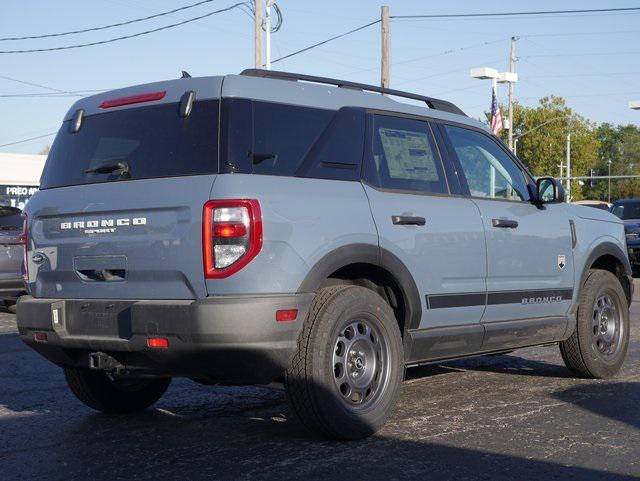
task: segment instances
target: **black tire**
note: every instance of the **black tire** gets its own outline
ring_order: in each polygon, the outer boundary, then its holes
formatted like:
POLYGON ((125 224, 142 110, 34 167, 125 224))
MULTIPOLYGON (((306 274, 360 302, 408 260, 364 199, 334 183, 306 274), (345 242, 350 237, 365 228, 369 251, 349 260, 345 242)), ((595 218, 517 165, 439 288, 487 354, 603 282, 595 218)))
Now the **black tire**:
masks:
POLYGON ((313 433, 328 438, 345 440, 360 439, 372 435, 387 421, 397 401, 404 370, 404 357, 400 331, 392 309, 377 293, 363 287, 342 285, 320 289, 311 306, 298 341, 298 349, 285 375, 285 386, 291 410, 302 424, 313 433), (364 383, 355 387, 350 384, 364 383))
POLYGON ((120 379, 113 381, 103 371, 96 371, 83 368, 65 368, 64 372, 67 383, 73 393, 79 400, 92 409, 108 414, 124 414, 144 410, 160 399, 170 385, 171 378, 120 379))
POLYGON ((574 375, 586 378, 608 378, 614 376, 620 369, 625 359, 629 341, 630 324, 628 302, 624 291, 618 278, 610 272, 597 269, 591 269, 580 292, 578 301, 577 322, 576 328, 570 338, 560 343, 560 351, 565 364, 574 375), (614 341, 610 349, 606 349, 607 345, 600 336, 608 335, 610 323, 615 326, 612 337, 614 341), (600 314, 601 309, 600 304, 606 307, 607 302, 599 303, 608 296, 616 311, 604 311, 604 315, 600 314))

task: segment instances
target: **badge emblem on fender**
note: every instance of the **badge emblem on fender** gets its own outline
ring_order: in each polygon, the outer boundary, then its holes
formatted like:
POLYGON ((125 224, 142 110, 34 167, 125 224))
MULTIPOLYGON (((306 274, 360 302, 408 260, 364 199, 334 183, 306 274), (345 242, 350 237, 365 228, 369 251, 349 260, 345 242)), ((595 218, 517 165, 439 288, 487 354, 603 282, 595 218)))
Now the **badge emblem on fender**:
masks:
POLYGON ((561 254, 563 255, 558 255, 557 262, 558 267, 562 270, 565 267, 566 263, 566 259, 565 255, 561 254))

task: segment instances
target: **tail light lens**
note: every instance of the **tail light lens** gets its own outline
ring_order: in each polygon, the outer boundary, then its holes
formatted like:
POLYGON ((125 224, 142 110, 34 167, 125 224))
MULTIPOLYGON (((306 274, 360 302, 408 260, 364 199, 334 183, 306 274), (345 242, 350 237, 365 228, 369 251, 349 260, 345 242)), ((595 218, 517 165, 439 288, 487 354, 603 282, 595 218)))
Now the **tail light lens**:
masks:
POLYGON ((246 266, 260 251, 262 246, 262 220, 260 206, 258 200, 242 199, 235 200, 215 200, 207 202, 204 206, 203 221, 203 263, 206 278, 226 278, 246 266))
POLYGON ((23 246, 23 279, 27 284, 29 279, 28 268, 28 260, 27 256, 28 244, 28 220, 26 214, 24 214, 23 223, 23 228, 22 232, 19 237, 20 242, 23 246))

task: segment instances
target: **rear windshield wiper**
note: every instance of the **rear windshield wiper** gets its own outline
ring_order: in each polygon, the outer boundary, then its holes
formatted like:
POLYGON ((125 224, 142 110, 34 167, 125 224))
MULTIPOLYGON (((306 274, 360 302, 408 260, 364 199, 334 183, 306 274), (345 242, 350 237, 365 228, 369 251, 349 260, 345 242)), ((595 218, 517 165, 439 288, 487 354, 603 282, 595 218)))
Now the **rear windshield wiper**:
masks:
POLYGON ((108 174, 116 172, 119 172, 121 176, 128 176, 130 173, 129 165, 125 162, 108 162, 99 165, 93 168, 88 169, 83 172, 86 174, 108 174))

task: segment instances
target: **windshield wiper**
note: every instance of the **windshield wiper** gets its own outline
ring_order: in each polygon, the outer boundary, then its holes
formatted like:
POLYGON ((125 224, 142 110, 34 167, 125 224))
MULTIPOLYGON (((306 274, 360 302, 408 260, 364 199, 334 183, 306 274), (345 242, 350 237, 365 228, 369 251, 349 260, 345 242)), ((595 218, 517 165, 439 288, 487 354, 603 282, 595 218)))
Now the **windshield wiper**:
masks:
POLYGON ((125 162, 108 162, 99 165, 93 168, 88 169, 83 172, 86 174, 110 174, 118 171, 121 176, 130 176, 130 170, 129 165, 125 162))

